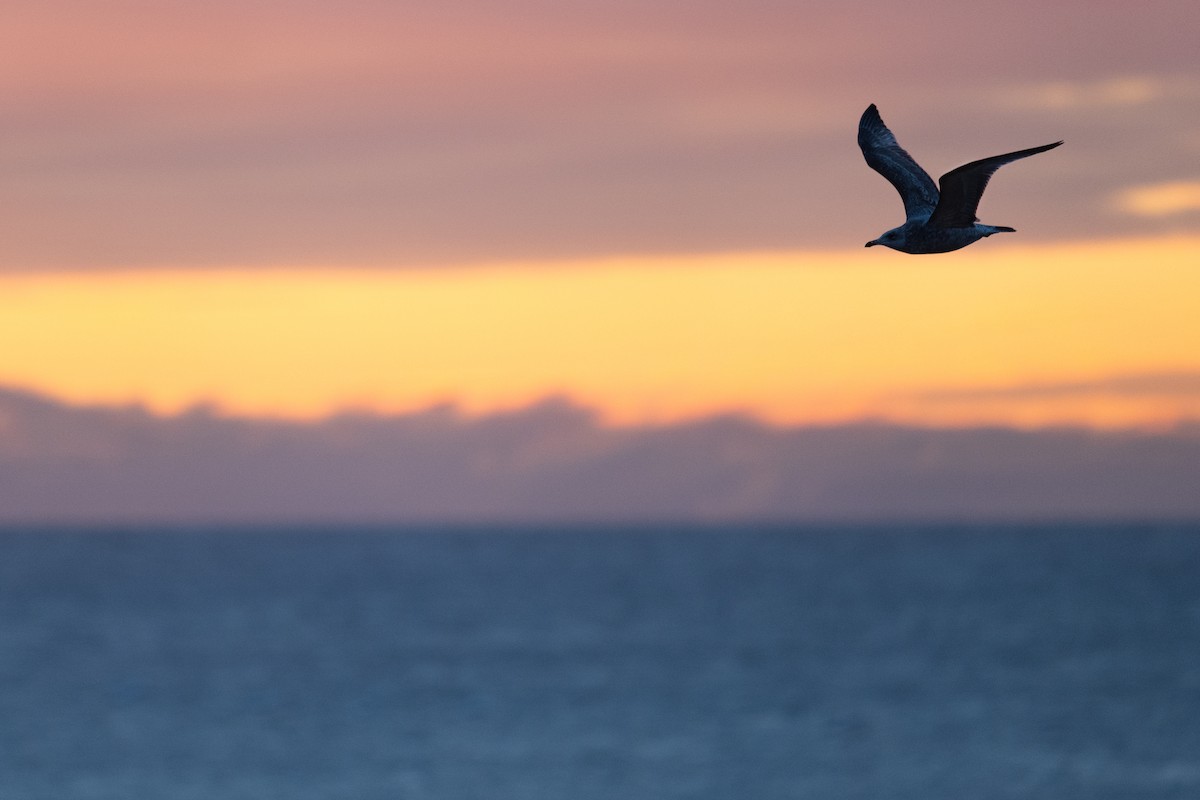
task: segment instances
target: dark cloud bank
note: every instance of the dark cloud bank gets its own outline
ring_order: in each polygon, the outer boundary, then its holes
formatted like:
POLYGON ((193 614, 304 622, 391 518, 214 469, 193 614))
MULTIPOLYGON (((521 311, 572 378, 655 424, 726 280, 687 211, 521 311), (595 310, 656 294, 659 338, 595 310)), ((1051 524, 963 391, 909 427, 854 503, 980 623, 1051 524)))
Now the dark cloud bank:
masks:
POLYGON ((563 401, 550 401, 516 412, 471 419, 446 408, 393 417, 345 415, 314 424, 222 418, 206 411, 161 418, 138 408, 74 407, 24 392, 0 391, 0 522, 567 521, 690 519, 872 520, 879 519, 1200 518, 1200 427, 1158 434, 1065 429, 1027 432, 998 428, 939 430, 879 424, 781 428, 734 416, 668 426, 611 428, 600 425, 589 412, 563 401))

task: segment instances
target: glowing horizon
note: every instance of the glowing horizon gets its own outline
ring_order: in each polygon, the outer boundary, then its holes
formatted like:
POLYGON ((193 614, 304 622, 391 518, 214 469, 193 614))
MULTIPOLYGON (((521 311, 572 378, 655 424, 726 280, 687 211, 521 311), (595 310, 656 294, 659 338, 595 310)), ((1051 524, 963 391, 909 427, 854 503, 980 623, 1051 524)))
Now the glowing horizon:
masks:
POLYGON ((471 415, 526 406, 550 396, 565 396, 617 424, 668 422, 738 411, 783 424, 830 423, 869 419, 942 425, 1000 424, 1158 427, 1200 417, 1198 392, 1171 384, 1109 387, 1115 379, 1200 374, 1200 326, 1194 325, 1194 298, 1200 295, 1200 237, 1175 237, 1067 244, 983 246, 948 257, 920 259, 897 254, 802 252, 647 257, 402 271, 377 269, 155 270, 95 273, 10 274, 0 277, 0 336, 22 345, 0 354, 0 384, 39 391, 75 403, 138 403, 165 414, 208 403, 229 415, 316 419, 348 409, 399 414, 449 402, 471 415))

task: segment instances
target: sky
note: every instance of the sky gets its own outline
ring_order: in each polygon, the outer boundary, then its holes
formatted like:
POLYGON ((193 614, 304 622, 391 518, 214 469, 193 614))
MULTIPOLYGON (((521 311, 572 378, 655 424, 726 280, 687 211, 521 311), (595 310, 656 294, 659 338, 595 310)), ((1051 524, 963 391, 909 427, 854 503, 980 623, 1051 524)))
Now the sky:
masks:
MULTIPOLYGON (((143 422, 187 460, 197 417, 268 443, 280 430, 324 435, 347 414, 408 430, 448 415, 456 422, 430 436, 483 436, 488 424, 523 418, 529 443, 557 441, 546 407, 568 409, 596 441, 646 442, 645 464, 675 465, 697 457, 701 431, 735 418, 750 431, 736 447, 775 464, 814 431, 841 431, 866 476, 888 455, 854 446, 863 427, 937 438, 1007 432, 1043 444, 1023 450, 1032 465, 1066 430, 1116 447, 1129 436, 1188 453, 1200 407, 1200 55, 1194 42, 1200 11, 1193 2, 1011 2, 1000 15, 952 2, 691 2, 500 2, 14 2, 0 11, 0 387, 0 464, 14 476, 36 461, 44 484, 80 499, 61 513, 73 517, 188 516, 189 503, 104 505, 77 482, 97 466, 31 420, 29 408, 55 409, 84 443, 99 439, 110 471, 142 462, 143 422), (862 245, 903 220, 898 195, 864 163, 854 138, 859 114, 873 101, 906 149, 935 177, 971 159, 1064 139, 1066 146, 1001 169, 979 206, 982 221, 1017 228, 949 255, 911 256, 862 245)), ((716 477, 697 477, 673 508, 681 516, 834 514, 834 507, 772 500, 705 510, 716 477)), ((930 514, 985 514, 989 503, 956 509, 933 474, 910 492, 930 514)), ((209 496, 171 469, 181 486, 231 518, 251 513, 225 490, 209 496)), ((501 481, 486 491, 526 498, 505 513, 546 517, 546 501, 501 481)), ((584 483, 558 516, 586 516, 606 487, 584 483)), ((1146 465, 1200 479, 1200 465, 1163 458, 1146 465)), ((628 498, 606 505, 612 518, 654 511, 628 498)), ((237 446, 220 457, 231 472, 258 462, 237 446)), ((362 468, 381 457, 364 444, 347 457, 362 468)), ((1079 499, 1071 514, 1118 508, 1079 499)), ((295 481, 316 487, 331 478, 317 469, 295 481)), ((1150 515, 1153 491, 1125 504, 1150 515)), ((1027 513, 1052 513, 1029 489, 1027 513)), ((377 515, 403 517, 406 506, 383 504, 377 515)))

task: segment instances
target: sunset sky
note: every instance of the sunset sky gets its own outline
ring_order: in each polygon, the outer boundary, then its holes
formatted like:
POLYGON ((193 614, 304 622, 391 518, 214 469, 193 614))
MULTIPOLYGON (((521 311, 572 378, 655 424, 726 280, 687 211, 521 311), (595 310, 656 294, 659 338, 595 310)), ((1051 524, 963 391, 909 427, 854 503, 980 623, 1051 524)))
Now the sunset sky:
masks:
POLYGON ((999 14, 952 2, 540 2, 81 2, 12 2, 0 13, 0 387, 73 407, 141 407, 168 418, 199 406, 218 416, 315 424, 343 411, 400 416, 448 406, 469 417, 530 409, 552 397, 589 410, 605 426, 678 425, 734 413, 777 427, 880 422, 938 427, 1008 426, 1027 431, 1062 425, 1160 432, 1200 419, 1200 9, 1194 1, 1010 3, 999 14), (864 163, 854 138, 860 112, 873 101, 907 150, 935 176, 975 158, 1064 139, 1066 146, 1000 170, 979 207, 982 221, 1018 229, 949 255, 911 256, 862 245, 904 220, 897 193, 864 163))

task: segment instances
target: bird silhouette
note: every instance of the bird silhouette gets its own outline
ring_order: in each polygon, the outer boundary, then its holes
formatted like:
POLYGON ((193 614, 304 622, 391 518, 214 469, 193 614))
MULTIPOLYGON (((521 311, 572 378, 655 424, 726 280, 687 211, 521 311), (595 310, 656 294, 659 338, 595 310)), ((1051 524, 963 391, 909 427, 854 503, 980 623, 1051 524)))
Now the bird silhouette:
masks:
POLYGON ((1016 232, 1012 227, 980 224, 976 215, 980 200, 990 178, 1002 165, 1059 147, 1062 141, 977 160, 958 167, 942 175, 936 187, 930 177, 901 146, 883 121, 875 105, 871 104, 864 112, 859 122, 858 142, 868 165, 886 178, 900 194, 906 213, 905 223, 866 243, 867 247, 881 245, 910 254, 942 253, 957 250, 998 232, 1016 232))

